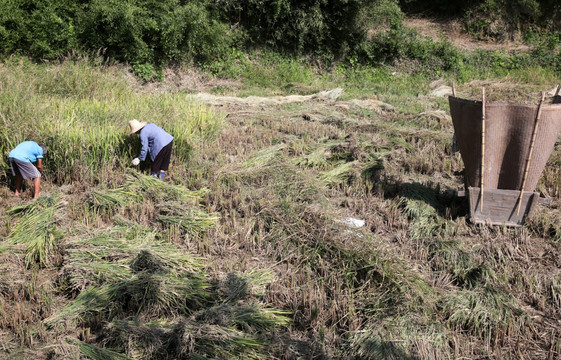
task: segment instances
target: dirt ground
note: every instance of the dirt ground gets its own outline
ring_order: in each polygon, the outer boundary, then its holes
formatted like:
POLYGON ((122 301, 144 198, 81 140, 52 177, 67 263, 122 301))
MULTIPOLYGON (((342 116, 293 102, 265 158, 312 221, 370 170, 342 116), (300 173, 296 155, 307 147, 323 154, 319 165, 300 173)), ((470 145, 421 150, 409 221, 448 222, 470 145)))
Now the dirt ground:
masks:
POLYGON ((521 42, 508 40, 509 41, 498 42, 480 41, 475 39, 467 33, 458 20, 453 19, 447 20, 443 20, 424 18, 408 18, 405 23, 408 27, 416 29, 421 35, 429 37, 436 41, 444 37, 448 39, 455 46, 463 50, 474 50, 478 49, 491 50, 503 50, 509 52, 513 51, 520 52, 528 51, 529 47, 521 42))

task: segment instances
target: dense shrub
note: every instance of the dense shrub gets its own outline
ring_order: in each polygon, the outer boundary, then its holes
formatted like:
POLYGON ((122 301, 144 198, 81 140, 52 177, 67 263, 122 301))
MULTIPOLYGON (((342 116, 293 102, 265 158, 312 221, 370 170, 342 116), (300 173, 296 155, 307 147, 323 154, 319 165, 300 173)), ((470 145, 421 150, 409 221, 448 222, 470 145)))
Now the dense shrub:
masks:
POLYGON ((318 54, 330 59, 342 57, 355 51, 365 41, 367 30, 390 19, 397 19, 401 14, 396 0, 340 0, 282 0, 267 2, 252 0, 218 0, 214 2, 199 0, 93 0, 89 1, 53 0, 13 0, 0 2, 0 54, 6 55, 16 53, 29 56, 35 59, 55 59, 72 51, 80 54, 103 51, 105 56, 140 66, 151 64, 158 67, 174 62, 190 62, 205 63, 223 58, 230 53, 231 45, 267 47, 298 54, 307 53, 318 54), (377 19, 376 24, 371 23, 374 15, 377 19))
POLYGON ((363 54, 365 60, 374 64, 393 64, 398 61, 406 61, 410 60, 417 61, 422 64, 425 69, 454 70, 461 62, 462 56, 458 50, 454 47, 445 39, 436 42, 429 38, 423 37, 418 34, 416 30, 404 27, 401 22, 394 22, 388 31, 380 32, 372 36, 366 45, 363 54))
POLYGON ((445 38, 435 41, 430 38, 419 35, 415 29, 404 27, 401 22, 394 22, 387 31, 382 31, 375 34, 366 42, 360 63, 369 63, 373 65, 396 65, 407 68, 413 72, 421 72, 440 75, 444 72, 453 73, 460 82, 480 75, 506 76, 512 72, 528 67, 539 67, 561 71, 561 38, 559 33, 548 33, 540 32, 532 35, 533 50, 529 52, 517 52, 477 50, 473 51, 462 51, 455 47, 445 38))
MULTIPOLYGON (((310 55, 328 64, 341 60, 352 60, 364 64, 388 64, 412 60, 423 64, 422 69, 451 70, 458 71, 463 65, 462 55, 445 40, 435 41, 420 36, 414 31, 403 26, 401 6, 410 10, 428 10, 441 14, 463 15, 467 30, 475 37, 505 39, 514 33, 525 34, 527 39, 535 45, 534 58, 537 63, 560 69, 561 59, 558 55, 561 41, 557 32, 543 31, 545 25, 555 28, 559 22, 560 5, 550 0, 470 0, 460 3, 449 3, 439 0, 424 2, 416 0, 301 0, 278 0, 272 1, 244 0, 216 0, 212 2, 201 0, 0 0, 0 56, 15 54, 28 56, 35 60, 56 59, 69 53, 84 55, 103 53, 105 57, 129 63, 138 77, 145 81, 161 79, 163 67, 175 63, 192 63, 203 65, 214 73, 228 74, 233 77, 239 76, 247 66, 245 54, 255 48, 285 55, 310 55)), ((519 67, 519 60, 507 57, 504 63, 500 56, 490 60, 502 70, 519 67)))
MULTIPOLYGON (((550 6, 553 2, 550 0, 469 0, 458 2, 454 2, 443 0, 433 0, 429 1, 415 0, 400 0, 399 2, 403 10, 407 12, 425 12, 429 11, 435 14, 448 15, 461 15, 465 12, 479 9, 496 10, 504 11, 504 14, 513 19, 521 19, 525 17, 530 17, 536 20, 542 14, 541 9, 550 6)), ((486 15, 494 15, 492 12, 486 15)))
POLYGON ((478 38, 489 38, 501 40, 519 35, 521 31, 534 26, 556 30, 561 30, 561 3, 551 0, 469 0, 458 2, 453 2, 442 0, 423 1, 419 0, 399 0, 400 8, 407 13, 429 13, 439 16, 453 16, 463 19, 467 31, 478 38))
POLYGON ((88 15, 83 18, 82 29, 94 29, 94 31, 85 31, 79 36, 88 49, 106 48, 109 56, 130 62, 145 63, 161 65, 171 61, 184 61, 190 59, 197 61, 204 61, 223 55, 230 46, 231 37, 227 26, 212 19, 201 3, 172 0, 145 0, 139 1, 107 0, 95 0, 90 3, 88 15))
POLYGON ((79 46, 77 38, 75 19, 81 16, 81 8, 77 2, 69 0, 56 1, 52 0, 14 0, 12 1, 0 1, 0 54, 6 54, 20 53, 33 56, 38 59, 52 59, 72 49, 77 49, 79 46))
POLYGON ((249 43, 255 45, 266 45, 276 49, 286 50, 295 54, 312 53, 326 55, 335 58, 339 58, 352 52, 365 41, 367 29, 377 26, 368 15, 375 13, 389 18, 393 18, 402 14, 395 0, 380 0, 376 1, 356 0, 337 1, 333 0, 283 0, 267 2, 252 0, 235 1, 231 0, 220 0, 219 4, 223 10, 224 16, 232 23, 238 24, 247 30, 249 43))
POLYGON ((89 1, 16 0, 0 2, 0 51, 3 55, 18 53, 30 56, 35 59, 53 59, 72 51, 83 53, 104 51, 106 56, 122 61, 140 64, 153 64, 159 66, 169 63, 188 60, 203 61, 219 57, 231 46, 232 37, 228 26, 211 17, 203 2, 191 2, 180 0, 95 0, 89 1))

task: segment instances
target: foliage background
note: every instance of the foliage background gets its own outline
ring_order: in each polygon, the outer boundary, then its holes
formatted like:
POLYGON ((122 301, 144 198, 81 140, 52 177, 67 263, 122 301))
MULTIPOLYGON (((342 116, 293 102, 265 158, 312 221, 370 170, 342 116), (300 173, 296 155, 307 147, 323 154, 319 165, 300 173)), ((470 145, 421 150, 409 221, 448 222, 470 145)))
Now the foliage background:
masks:
MULTIPOLYGON (((0 54, 4 56, 15 54, 28 56, 36 60, 53 60, 71 53, 85 55, 100 53, 105 57, 132 64, 138 74, 151 73, 167 65, 181 63, 206 64, 230 58, 233 49, 267 49, 293 55, 311 55, 327 63, 355 58, 365 62, 379 61, 381 57, 392 56, 393 49, 379 47, 380 38, 371 34, 381 30, 397 30, 405 12, 418 12, 460 18, 467 30, 476 36, 500 39, 521 35, 531 41, 549 34, 549 42, 559 43, 559 4, 550 0, 472 0, 459 3, 442 1, 394 0, 307 0, 303 1, 289 0, 264 1, 248 0, 217 0, 212 2, 201 0, 95 0, 91 1, 51 0, 2 0, 0 4, 0 54)), ((397 40, 389 38, 389 46, 397 40)))

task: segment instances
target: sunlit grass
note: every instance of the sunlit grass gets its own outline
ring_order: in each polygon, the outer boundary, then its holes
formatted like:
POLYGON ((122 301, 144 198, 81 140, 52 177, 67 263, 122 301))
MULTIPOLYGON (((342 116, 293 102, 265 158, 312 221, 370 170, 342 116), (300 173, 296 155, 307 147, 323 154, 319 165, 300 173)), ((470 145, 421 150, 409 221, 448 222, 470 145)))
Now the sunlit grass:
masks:
MULTIPOLYGON (((0 68, 0 122, 4 125, 1 132, 0 153, 6 154, 21 141, 30 140, 45 143, 49 148, 45 161, 46 176, 60 183, 79 180, 105 179, 111 169, 122 169, 140 151, 137 137, 128 135, 128 121, 134 118, 161 126, 175 137, 174 155, 177 162, 186 162, 189 158, 193 145, 200 141, 207 141, 215 136, 220 129, 223 115, 203 105, 194 103, 182 94, 162 94, 138 93, 126 81, 126 69, 117 67, 97 68, 82 61, 73 62, 67 61, 56 67, 49 67, 45 65, 4 63, 0 68)), ((7 171, 7 159, 3 156, 0 160, 0 167, 7 171)))
POLYGON ((41 196, 34 202, 14 207, 7 212, 12 215, 16 221, 8 236, 8 240, 15 244, 25 244, 26 248, 25 262, 28 268, 36 264, 43 267, 51 264, 53 255, 57 250, 59 240, 63 237, 62 233, 57 227, 57 223, 62 217, 62 209, 64 205, 59 196, 61 195, 55 193, 50 196, 41 196))

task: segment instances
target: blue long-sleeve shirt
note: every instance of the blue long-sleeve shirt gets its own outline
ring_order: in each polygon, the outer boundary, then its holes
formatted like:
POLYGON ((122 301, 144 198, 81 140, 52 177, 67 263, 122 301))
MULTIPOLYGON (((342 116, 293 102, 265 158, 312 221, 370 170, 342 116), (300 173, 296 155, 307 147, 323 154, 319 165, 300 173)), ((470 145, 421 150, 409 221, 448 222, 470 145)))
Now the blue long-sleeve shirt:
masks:
POLYGON ((153 161, 162 148, 169 144, 174 138, 173 136, 169 134, 161 128, 154 124, 146 124, 140 131, 141 150, 138 158, 142 161, 144 161, 148 151, 151 159, 153 161))

